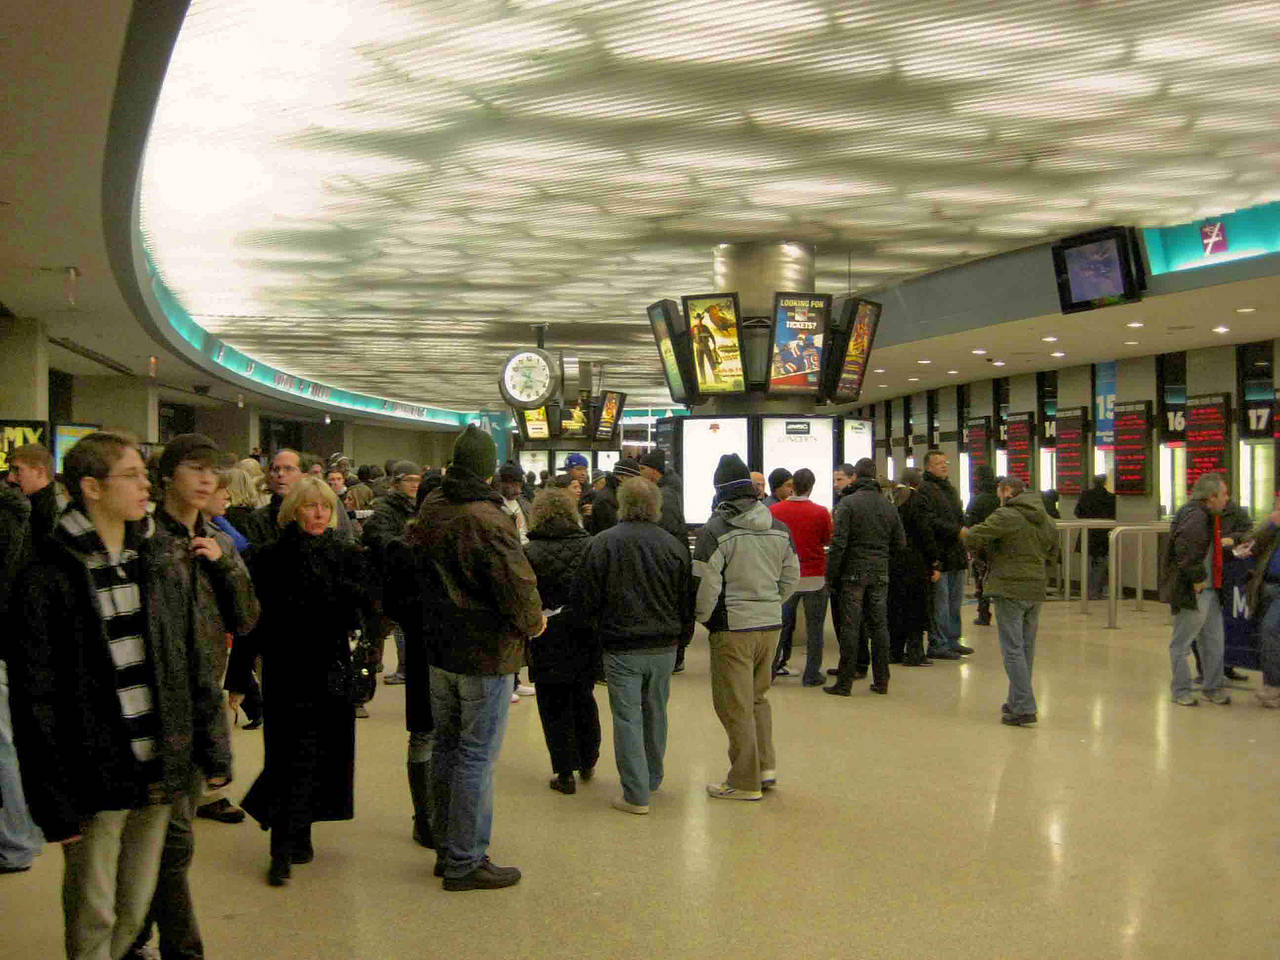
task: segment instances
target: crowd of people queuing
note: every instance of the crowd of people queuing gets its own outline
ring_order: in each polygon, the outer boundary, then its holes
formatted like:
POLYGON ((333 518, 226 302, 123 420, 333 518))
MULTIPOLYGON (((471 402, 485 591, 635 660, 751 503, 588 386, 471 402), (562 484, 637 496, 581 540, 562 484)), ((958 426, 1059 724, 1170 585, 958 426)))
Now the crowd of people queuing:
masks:
MULTIPOLYGON (((754 475, 735 453, 722 457, 714 473, 714 512, 691 539, 682 504, 683 482, 658 448, 592 478, 585 456, 572 454, 562 474, 536 477, 513 462, 498 465, 493 438, 472 426, 460 435, 443 471, 402 459, 356 469, 338 453, 326 460, 288 449, 237 460, 203 435, 176 436, 149 465, 127 435, 94 432, 68 452, 59 479, 47 450, 33 445, 12 452, 9 484, 0 491, 4 571, 0 599, 10 627, 0 661, 0 871, 23 872, 45 842, 62 844, 66 955, 101 960, 143 956, 155 928, 163 958, 204 956, 187 878, 194 851, 192 820, 255 821, 269 833, 267 882, 279 887, 315 856, 312 823, 352 819, 357 719, 368 715, 387 638, 393 638, 397 664, 382 680, 405 687, 411 838, 436 854, 434 872, 448 891, 502 888, 520 881, 520 870, 490 861, 494 771, 511 705, 534 693, 551 767, 550 789, 569 795, 595 774, 603 739, 595 686, 607 685, 621 812, 645 816, 663 783, 670 688, 699 622, 709 631, 711 704, 727 735, 729 766, 724 779, 705 787, 710 798, 758 801, 778 782, 769 690, 789 669, 795 631, 804 622, 803 686, 846 698, 870 672, 872 694, 889 694, 891 665, 921 667, 974 654, 962 641, 961 610, 967 570, 973 573, 980 625, 995 623, 1009 687, 1000 722, 1020 728, 1038 721, 1032 678, 1039 616, 1058 542, 1050 502, 1016 478, 982 472, 973 502, 962 506, 941 450, 891 484, 868 458, 835 469, 833 511, 810 499, 819 480, 809 468, 754 475), (233 774, 229 731, 241 715, 265 737, 264 764, 238 807, 226 795, 233 774), (822 672, 828 601, 839 647, 839 666, 822 672)), ((1164 579, 1175 618, 1171 653, 1173 702, 1194 705, 1186 655, 1195 645, 1206 701, 1227 704, 1218 600, 1223 552, 1247 542, 1260 559, 1251 591, 1263 622, 1264 706, 1280 705, 1280 507, 1254 532, 1225 523, 1226 483, 1208 474, 1174 520, 1164 579)), ((1082 509, 1106 512, 1104 482, 1082 509)))

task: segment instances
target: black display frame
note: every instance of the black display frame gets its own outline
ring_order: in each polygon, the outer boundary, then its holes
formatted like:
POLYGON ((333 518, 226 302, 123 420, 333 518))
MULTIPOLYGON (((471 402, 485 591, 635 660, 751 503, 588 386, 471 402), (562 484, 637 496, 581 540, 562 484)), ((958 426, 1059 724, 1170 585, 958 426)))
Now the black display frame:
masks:
POLYGON ((828 336, 824 342, 822 369, 822 390, 819 399, 838 404, 859 402, 883 315, 883 303, 861 297, 849 295, 834 297, 829 314, 828 336), (839 392, 839 384, 847 356, 853 330, 856 325, 859 305, 865 303, 875 308, 875 316, 868 344, 867 357, 857 390, 851 394, 839 392), (842 319, 844 309, 849 315, 842 319))
POLYGON ((1112 226, 1064 238, 1050 247, 1061 312, 1068 314, 1141 301, 1145 276, 1135 237, 1131 228, 1112 226), (1067 251, 1110 240, 1115 242, 1121 273, 1122 293, 1117 296, 1079 300, 1073 298, 1066 258, 1067 251))
POLYGON ((682 295, 681 302, 685 335, 688 342, 693 378, 690 382, 693 386, 692 403, 698 404, 717 397, 745 396, 749 391, 742 336, 742 313, 738 292, 715 292, 700 294, 682 295), (690 300, 732 299, 734 311, 734 333, 737 343, 740 364, 742 368, 742 390, 733 390, 704 392, 699 378, 693 341, 692 324, 689 308, 690 300))
MULTIPOLYGON (((1113 418, 1113 462, 1114 472, 1113 490, 1116 496, 1150 496, 1152 489, 1152 439, 1155 432, 1153 428, 1153 402, 1149 400, 1120 401, 1115 404, 1113 418), (1140 412, 1142 420, 1142 428, 1138 436, 1142 443, 1141 454, 1141 486, 1130 484, 1127 476, 1122 476, 1121 465, 1129 462, 1121 442, 1121 417, 1140 412)), ((1126 427, 1125 436, 1129 435, 1126 427)))
POLYGON ((659 358, 672 402, 687 406, 697 401, 696 379, 692 369, 692 349, 687 322, 680 305, 675 300, 667 298, 655 302, 646 308, 646 314, 649 320, 655 343, 659 350, 659 358), (662 361, 655 308, 661 313, 660 320, 665 324, 675 360, 677 372, 682 380, 679 386, 682 395, 677 396, 676 385, 672 384, 666 363, 662 361))
POLYGON ((593 404, 593 415, 590 433, 592 443, 609 443, 617 436, 621 426, 627 398, 626 392, 613 390, 603 390, 600 395, 598 403, 593 404), (603 436, 599 433, 602 424, 603 412, 610 396, 615 396, 619 397, 617 413, 612 428, 608 434, 603 436))
POLYGON ((1092 453, 1090 407, 1082 405, 1065 407, 1059 405, 1056 414, 1056 431, 1054 488, 1063 496, 1080 496, 1092 486, 1093 468, 1092 453), (1062 426, 1065 422, 1069 423, 1078 419, 1080 423, 1080 476, 1078 489, 1063 488, 1060 474, 1063 463, 1063 451, 1070 449, 1070 444, 1064 443, 1062 426))

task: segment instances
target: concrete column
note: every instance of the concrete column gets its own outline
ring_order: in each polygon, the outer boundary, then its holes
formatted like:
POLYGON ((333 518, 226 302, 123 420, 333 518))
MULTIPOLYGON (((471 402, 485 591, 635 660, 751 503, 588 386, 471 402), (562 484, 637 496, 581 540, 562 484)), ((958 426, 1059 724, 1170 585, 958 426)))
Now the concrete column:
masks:
MULTIPOLYGON (((938 420, 940 432, 944 434, 952 433, 961 434, 963 426, 959 421, 960 417, 957 407, 956 389, 951 385, 938 389, 938 420)), ((947 455, 950 463, 959 463, 958 458, 962 448, 962 443, 958 439, 941 443, 940 447, 947 455)))
POLYGON ((154 382, 126 376, 76 376, 73 383, 72 400, 73 416, 77 422, 100 423, 104 429, 116 429, 133 435, 143 442, 155 443, 159 442, 158 389, 154 382))
POLYGON ((0 419, 48 420, 48 342, 42 321, 9 317, 0 321, 0 419))

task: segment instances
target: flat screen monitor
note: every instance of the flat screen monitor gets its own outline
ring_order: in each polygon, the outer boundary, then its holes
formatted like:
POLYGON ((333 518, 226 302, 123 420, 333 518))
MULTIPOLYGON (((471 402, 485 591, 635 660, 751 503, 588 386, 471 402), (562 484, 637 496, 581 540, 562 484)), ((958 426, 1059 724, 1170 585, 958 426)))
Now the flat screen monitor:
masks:
POLYGON ((1112 227, 1065 239, 1053 245, 1051 250, 1062 313, 1072 313, 1141 299, 1140 266, 1137 262, 1129 229, 1112 227))
POLYGON ((837 403, 856 402, 859 398, 882 311, 882 305, 873 301, 852 297, 837 308, 846 314, 838 325, 833 311, 833 348, 829 355, 829 362, 834 368, 826 373, 831 388, 829 397, 837 403))
POLYGON ((814 472, 816 482, 810 496, 812 500, 829 510, 833 508, 833 489, 829 480, 835 468, 834 449, 834 431, 835 421, 833 417, 802 417, 766 416, 762 419, 762 451, 763 472, 767 478, 772 471, 780 466, 793 473, 805 467, 814 472))
POLYGON ((620 452, 615 450, 604 450, 596 452, 596 469, 599 471, 612 471, 613 468, 621 458, 620 452))
POLYGON ((874 459, 874 425, 872 421, 852 419, 845 419, 844 424, 844 432, 843 463, 855 464, 861 459, 874 459))
POLYGON ((830 295, 779 292, 775 294, 773 323, 774 331, 772 357, 768 391, 777 394, 817 395, 821 388, 822 351, 831 303, 830 295))
POLYGON ((683 307, 692 343, 697 393, 704 397, 745 392, 745 381, 739 335, 739 306, 736 292, 683 297, 683 307))
POLYGON ((614 438, 625 404, 626 394, 616 391, 604 391, 601 402, 600 411, 596 421, 594 432, 594 441, 599 442, 608 442, 614 438))
POLYGON ((526 450, 519 453, 518 462, 526 473, 533 472, 540 480, 542 471, 550 471, 550 451, 542 450, 532 451, 526 450))
POLYGON ((715 491, 714 472, 723 454, 737 453, 746 462, 748 455, 748 418, 742 416, 718 418, 683 418, 681 422, 681 465, 686 523, 701 524, 710 519, 715 491))
POLYGON ((647 310, 669 392, 674 403, 689 403, 691 393, 685 375, 685 366, 681 361, 676 326, 680 321, 679 306, 672 300, 661 300, 650 305, 647 310))

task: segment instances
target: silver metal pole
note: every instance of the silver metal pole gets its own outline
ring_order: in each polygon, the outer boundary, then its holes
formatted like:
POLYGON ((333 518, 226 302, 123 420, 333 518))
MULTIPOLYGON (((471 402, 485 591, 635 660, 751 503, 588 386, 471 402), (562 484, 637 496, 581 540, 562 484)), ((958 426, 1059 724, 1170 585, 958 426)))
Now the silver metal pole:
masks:
POLYGON ((1081 559, 1080 582, 1080 610, 1083 615, 1088 613, 1088 572, 1090 568, 1088 527, 1081 530, 1081 559))
POLYGON ((1121 536, 1121 528, 1115 528, 1108 534, 1109 544, 1108 570, 1109 574, 1108 617, 1107 628, 1116 629, 1118 624, 1120 552, 1121 536))
POLYGON ((1142 611, 1144 606, 1143 596, 1144 592, 1145 574, 1144 568, 1145 538, 1148 531, 1142 529, 1137 535, 1136 559, 1137 573, 1137 583, 1135 593, 1135 611, 1142 611))

